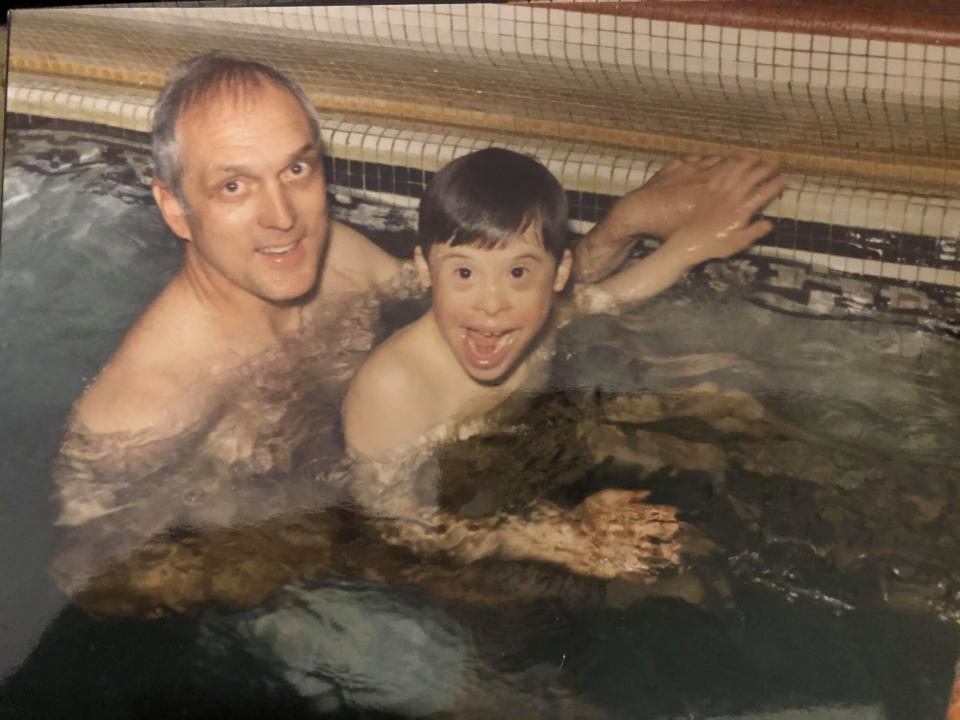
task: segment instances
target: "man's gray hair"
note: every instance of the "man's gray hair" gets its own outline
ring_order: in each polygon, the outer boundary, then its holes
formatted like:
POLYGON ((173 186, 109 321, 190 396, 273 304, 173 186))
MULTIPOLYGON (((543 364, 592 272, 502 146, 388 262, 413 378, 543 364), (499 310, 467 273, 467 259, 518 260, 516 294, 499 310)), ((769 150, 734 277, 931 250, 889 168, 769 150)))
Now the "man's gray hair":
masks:
POLYGON ((298 85, 277 70, 259 62, 241 60, 216 54, 205 54, 178 63, 170 73, 168 80, 155 105, 152 132, 152 149, 155 177, 167 186, 183 205, 187 206, 182 185, 183 166, 176 131, 177 122, 182 112, 215 91, 254 88, 266 79, 290 91, 301 104, 310 124, 314 144, 320 149, 320 122, 315 108, 298 85))

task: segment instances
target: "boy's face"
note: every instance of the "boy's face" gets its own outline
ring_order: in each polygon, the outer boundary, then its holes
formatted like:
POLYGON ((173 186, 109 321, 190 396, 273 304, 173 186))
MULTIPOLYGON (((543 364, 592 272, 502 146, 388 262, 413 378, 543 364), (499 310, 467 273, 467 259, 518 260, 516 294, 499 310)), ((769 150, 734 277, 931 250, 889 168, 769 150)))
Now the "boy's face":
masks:
POLYGON ((505 247, 489 249, 467 246, 433 245, 426 260, 418 247, 415 257, 422 284, 432 288, 433 312, 440 332, 462 369, 477 382, 491 384, 503 382, 527 355, 549 317, 555 293, 562 290, 567 281, 572 263, 571 253, 568 249, 558 265, 553 255, 542 246, 539 236, 539 228, 531 227, 505 247))

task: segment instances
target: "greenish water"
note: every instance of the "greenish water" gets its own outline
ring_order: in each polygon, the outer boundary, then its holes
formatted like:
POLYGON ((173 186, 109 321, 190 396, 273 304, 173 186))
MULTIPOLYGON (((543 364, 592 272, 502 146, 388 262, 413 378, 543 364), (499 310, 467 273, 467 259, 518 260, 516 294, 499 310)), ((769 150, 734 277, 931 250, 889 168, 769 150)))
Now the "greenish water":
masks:
MULTIPOLYGON (((488 605, 389 583, 343 587, 334 580, 299 586, 293 608, 277 598, 239 614, 220 609, 153 620, 93 618, 67 603, 44 574, 53 549, 49 467, 69 404, 180 261, 179 250, 158 216, 143 182, 144 151, 73 129, 24 134, 8 152, 0 294, 0 392, 6 409, 0 420, 0 476, 14 479, 0 493, 0 562, 6 582, 0 586, 4 638, 0 714, 6 717, 422 717, 416 708, 389 713, 367 698, 319 711, 314 692, 327 681, 372 682, 338 668, 375 618, 392 618, 415 639, 463 650, 476 703, 498 703, 504 716, 532 696, 551 710, 517 713, 518 717, 552 717, 564 697, 615 718, 871 718, 941 720, 958 647, 958 472, 960 346, 949 337, 869 319, 828 320, 778 314, 753 302, 750 284, 717 284, 704 272, 633 312, 579 319, 563 330, 550 389, 522 404, 495 430, 446 446, 438 457, 440 499, 449 510, 480 518, 504 507, 521 514, 537 496, 569 508, 605 487, 649 490, 651 502, 671 505, 713 545, 678 578, 655 588, 583 579, 540 564, 490 562, 448 581, 526 593, 524 601, 488 605), (293 650, 326 647, 345 649, 305 658, 293 650), (330 619, 321 632, 310 615, 330 619)), ((410 240, 409 212, 352 203, 334 211, 394 250, 410 240)), ((417 313, 418 304, 387 308, 386 324, 397 327, 417 313)), ((376 665, 383 687, 405 676, 376 665)), ((400 639, 370 656, 391 659, 400 639)))

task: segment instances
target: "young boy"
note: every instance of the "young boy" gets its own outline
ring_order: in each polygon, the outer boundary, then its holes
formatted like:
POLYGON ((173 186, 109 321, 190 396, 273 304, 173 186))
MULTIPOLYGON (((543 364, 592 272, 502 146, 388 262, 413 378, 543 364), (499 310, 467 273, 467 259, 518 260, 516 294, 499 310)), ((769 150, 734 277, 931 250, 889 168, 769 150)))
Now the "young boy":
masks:
MULTIPOLYGON (((750 219, 784 188, 784 182, 773 165, 752 160, 728 160, 713 163, 710 178, 711 201, 694 208, 685 222, 651 255, 598 282, 578 285, 570 298, 563 297, 573 264, 568 235, 566 196, 558 181, 537 161, 509 150, 490 148, 455 159, 436 174, 426 190, 420 206, 419 244, 414 255, 421 283, 432 290, 432 308, 418 320, 396 332, 369 356, 353 379, 343 405, 344 432, 350 452, 362 458, 387 462, 426 442, 440 440, 453 426, 490 411, 517 390, 537 388, 545 379, 554 337, 556 309, 564 304, 584 313, 648 298, 669 287, 695 264, 739 252, 771 229, 770 221, 750 219)), ((621 200, 610 212, 629 227, 630 206, 621 200)))

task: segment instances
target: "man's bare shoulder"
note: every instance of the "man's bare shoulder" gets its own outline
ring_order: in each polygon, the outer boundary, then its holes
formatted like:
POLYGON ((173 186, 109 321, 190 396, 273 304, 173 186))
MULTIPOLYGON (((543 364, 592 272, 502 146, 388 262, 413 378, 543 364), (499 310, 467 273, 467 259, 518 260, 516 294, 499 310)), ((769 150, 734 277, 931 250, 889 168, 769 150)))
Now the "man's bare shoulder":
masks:
POLYGON ((205 364, 204 346, 191 341, 197 330, 182 310, 178 312, 178 298, 170 296, 169 287, 152 303, 131 328, 108 362, 75 403, 74 418, 86 430, 97 433, 134 432, 147 429, 180 416, 195 399, 191 392, 205 364))
POLYGON ((420 346, 417 323, 413 323, 394 334, 371 353, 353 378, 343 404, 343 426, 348 445, 360 455, 377 456, 405 446, 417 438, 431 424, 432 414, 429 403, 431 397, 429 375, 420 346))
POLYGON ((362 234, 339 222, 331 221, 328 253, 320 284, 322 295, 340 294, 346 292, 363 292, 388 284, 401 268, 402 261, 382 249, 362 234))

